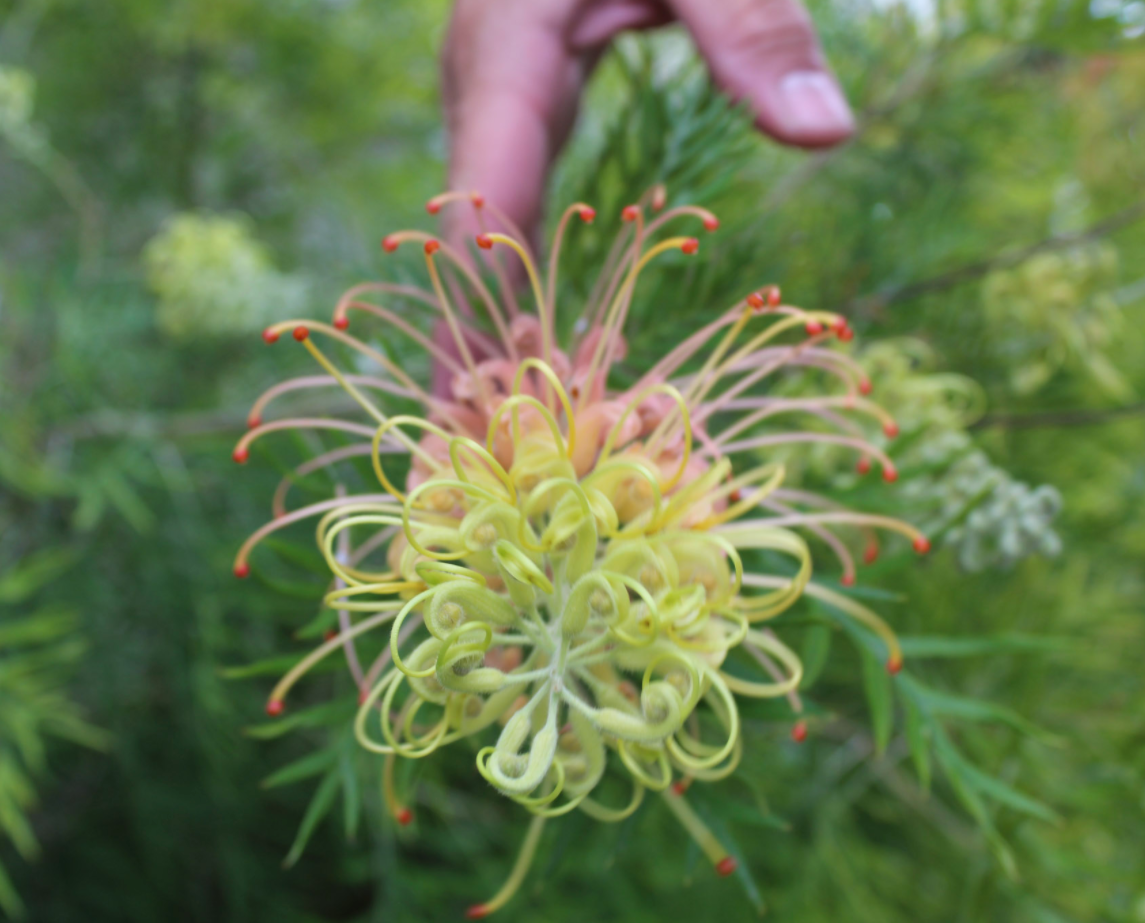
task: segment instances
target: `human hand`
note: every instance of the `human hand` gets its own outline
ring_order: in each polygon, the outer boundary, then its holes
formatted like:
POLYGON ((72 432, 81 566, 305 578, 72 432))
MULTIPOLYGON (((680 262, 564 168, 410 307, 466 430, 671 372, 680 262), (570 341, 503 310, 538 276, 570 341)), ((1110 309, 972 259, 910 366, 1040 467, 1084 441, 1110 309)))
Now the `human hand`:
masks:
MULTIPOLYGON (((813 148, 835 145, 852 135, 855 123, 844 97, 828 69, 808 13, 797 0, 457 0, 443 54, 445 112, 451 136, 449 178, 451 188, 479 190, 528 233, 538 225, 547 171, 569 135, 586 78, 612 38, 622 30, 651 28, 678 19, 687 27, 718 84, 734 98, 746 101, 754 111, 759 129, 784 144, 813 148)), ((465 210, 458 210, 450 235, 458 244, 471 232, 465 210)))

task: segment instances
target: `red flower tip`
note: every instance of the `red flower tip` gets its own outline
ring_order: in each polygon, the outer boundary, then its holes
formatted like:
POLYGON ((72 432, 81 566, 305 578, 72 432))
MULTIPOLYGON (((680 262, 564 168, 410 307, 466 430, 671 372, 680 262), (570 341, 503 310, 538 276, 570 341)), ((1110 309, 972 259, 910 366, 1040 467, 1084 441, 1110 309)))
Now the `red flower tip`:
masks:
POLYGON ((425 209, 431 215, 437 215, 442 207, 440 202, 434 199, 430 199, 426 204, 425 209))
POLYGON ((920 536, 914 540, 913 547, 916 552, 920 554, 927 554, 931 549, 931 543, 926 537, 920 536))
POLYGON ((816 320, 806 322, 805 329, 808 336, 813 336, 821 334, 824 330, 823 324, 816 320))
POLYGON ((694 238, 688 238, 681 244, 680 248, 682 252, 688 255, 693 255, 698 251, 699 245, 698 239, 694 238))
POLYGON ((870 471, 872 466, 870 458, 866 457, 861 457, 856 465, 856 469, 859 475, 867 475, 870 471))
POLYGON ((485 204, 485 199, 483 195, 477 192, 473 192, 471 195, 471 202, 475 208, 482 208, 485 204))
POLYGON ((395 812, 395 818, 398 824, 402 826, 408 826, 413 820, 413 812, 408 808, 404 807, 395 812))
POLYGON ((333 629, 329 629, 324 632, 324 640, 328 642, 339 636, 339 632, 333 629))
POLYGON ((296 341, 301 342, 307 339, 309 335, 309 331, 307 327, 303 325, 298 325, 293 331, 293 336, 296 341))
POLYGON ((235 564, 233 570, 234 575, 236 578, 243 579, 250 575, 250 566, 246 561, 235 564))
POLYGON ((777 286, 773 286, 769 289, 768 296, 768 302, 769 306, 774 307, 778 306, 781 301, 781 289, 777 286))
POLYGON ((877 560, 879 553, 879 549, 878 544, 873 544, 868 545, 864 552, 864 563, 868 565, 872 564, 877 560))
POLYGON ((838 333, 839 339, 844 342, 851 342, 854 338, 854 331, 851 327, 846 327, 838 333))
POLYGON ((344 330, 348 328, 349 324, 349 319, 347 315, 342 315, 335 318, 333 322, 334 327, 340 330, 344 330))
POLYGON ((248 429, 254 429, 261 425, 262 421, 260 416, 256 414, 253 414, 248 417, 247 423, 248 429))
POLYGON ((883 478, 886 483, 894 483, 898 478, 898 473, 895 467, 889 465, 884 467, 883 472, 883 478))
POLYGON ((726 877, 732 874, 737 869, 737 862, 732 856, 725 856, 716 866, 716 873, 722 877, 726 877))
POLYGON ((482 249, 489 250, 493 248, 493 240, 486 234, 482 233, 477 235, 475 239, 478 247, 482 249))
POLYGON ((765 301, 762 295, 756 291, 747 296, 746 301, 749 306, 756 310, 760 310, 764 307, 765 301))
POLYGON ((870 380, 864 377, 859 383, 859 392, 864 395, 869 395, 872 390, 872 384, 870 380))
POLYGON ((720 223, 718 219, 713 215, 703 219, 703 227, 709 232, 713 232, 717 230, 720 223))
POLYGON ((400 242, 391 235, 388 235, 382 239, 382 248, 387 253, 394 253, 398 248, 400 242))
POLYGON ((731 491, 728 498, 729 502, 734 503, 738 503, 742 498, 742 492, 737 488, 731 491))
POLYGON ((855 575, 852 573, 845 573, 840 577, 840 582, 843 586, 850 587, 855 584, 855 575))
POLYGON ((278 340, 280 335, 279 332, 271 328, 266 328, 263 332, 262 337, 267 344, 274 344, 278 340))
POLYGON ((628 205, 623 208, 621 213, 622 221, 631 222, 636 220, 639 214, 639 208, 635 205, 628 205))
POLYGON ((474 920, 483 918, 489 914, 489 910, 485 904, 478 904, 469 907, 466 911, 466 919, 474 920))
POLYGON ((433 255, 435 253, 440 249, 440 242, 434 239, 429 239, 424 245, 424 251, 427 256, 433 255))
POLYGON ((802 743, 807 739, 808 731, 806 721, 800 720, 793 725, 791 732, 791 737, 794 742, 798 743, 802 743))
POLYGON ((579 216, 584 222, 590 224, 595 220, 596 214, 596 210, 593 208, 585 206, 579 210, 579 216))
POLYGON ((267 702, 266 707, 267 716, 274 717, 281 715, 284 709, 284 704, 281 700, 273 699, 267 702))
POLYGON ((883 430, 886 437, 892 439, 898 436, 900 431, 897 423, 891 421, 884 425, 883 430))
POLYGON ((365 704, 369 696, 369 689, 365 688, 361 688, 359 692, 358 700, 358 704, 361 705, 365 704))
POLYGON ((903 664, 901 657, 891 656, 886 663, 886 669, 889 674, 893 675, 897 674, 901 671, 903 664))
POLYGON ((249 459, 249 450, 245 447, 237 447, 232 454, 232 459, 239 464, 243 464, 249 459))
POLYGON ((841 334, 842 331, 847 328, 847 321, 843 316, 838 316, 830 325, 831 329, 837 334, 841 334))
POLYGON ((678 796, 682 796, 687 791, 691 784, 691 779, 687 777, 682 777, 672 784, 672 792, 678 796))

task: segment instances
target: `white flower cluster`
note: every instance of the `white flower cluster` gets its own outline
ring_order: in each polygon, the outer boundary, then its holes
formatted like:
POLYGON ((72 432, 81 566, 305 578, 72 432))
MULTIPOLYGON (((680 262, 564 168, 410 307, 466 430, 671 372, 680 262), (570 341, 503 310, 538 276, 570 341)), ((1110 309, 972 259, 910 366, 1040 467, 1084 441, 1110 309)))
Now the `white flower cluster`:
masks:
POLYGON ((299 312, 306 297, 306 284, 299 278, 276 270, 266 248, 254 238, 248 223, 240 216, 181 213, 172 217, 144 248, 143 259, 149 284, 158 297, 157 323, 166 334, 179 339, 203 335, 235 335, 259 329, 273 320, 299 312))
POLYGON ((938 524, 934 531, 947 526, 945 542, 957 555, 962 568, 974 572, 990 568, 1007 568, 1032 555, 1055 556, 1061 551, 1061 541, 1051 525, 1062 507, 1061 495, 1050 485, 1032 486, 1016 480, 995 465, 980 451, 973 451, 959 459, 938 477, 917 479, 904 485, 904 492, 917 502, 931 505, 938 524))
POLYGON ((33 161, 48 147, 45 132, 33 120, 35 88, 35 78, 25 69, 0 65, 0 135, 20 156, 33 161))

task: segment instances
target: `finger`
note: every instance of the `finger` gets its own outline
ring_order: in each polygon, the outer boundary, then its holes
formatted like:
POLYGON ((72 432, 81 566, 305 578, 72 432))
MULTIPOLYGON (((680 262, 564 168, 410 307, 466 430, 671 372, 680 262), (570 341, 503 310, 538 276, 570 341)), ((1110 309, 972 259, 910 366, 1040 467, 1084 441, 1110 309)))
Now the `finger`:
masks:
MULTIPOLYGON (((443 55, 446 115, 450 131, 449 181, 452 188, 479 191, 528 233, 538 224, 548 167, 571 128, 587 67, 582 57, 571 52, 564 38, 573 1, 565 0, 463 0, 457 4, 443 55)), ((467 235, 474 231, 475 218, 466 210, 455 210, 448 234, 454 242, 468 242, 467 235)))
POLYGON ((809 15, 797 0, 669 0, 673 10, 689 29, 718 83, 735 98, 747 101, 753 109, 758 127, 781 142, 806 147, 831 146, 853 135, 855 124, 849 106, 828 67, 809 15))

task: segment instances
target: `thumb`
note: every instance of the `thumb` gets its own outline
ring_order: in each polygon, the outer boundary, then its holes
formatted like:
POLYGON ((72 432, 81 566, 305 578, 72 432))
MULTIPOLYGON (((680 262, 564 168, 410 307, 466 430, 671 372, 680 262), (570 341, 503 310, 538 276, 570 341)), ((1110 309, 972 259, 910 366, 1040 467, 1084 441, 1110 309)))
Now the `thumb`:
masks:
POLYGON ((783 143, 806 147, 831 146, 852 136, 855 126, 853 115, 823 56, 810 16, 798 0, 670 0, 673 11, 688 28, 717 82, 734 97, 746 101, 754 111, 759 128, 783 143))

